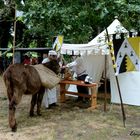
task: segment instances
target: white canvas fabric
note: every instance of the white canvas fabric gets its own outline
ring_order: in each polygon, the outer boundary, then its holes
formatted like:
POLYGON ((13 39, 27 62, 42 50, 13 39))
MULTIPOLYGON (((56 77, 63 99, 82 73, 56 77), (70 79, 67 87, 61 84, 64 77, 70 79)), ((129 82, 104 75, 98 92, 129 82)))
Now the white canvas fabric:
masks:
POLYGON ((87 71, 87 74, 92 77, 93 81, 93 82, 97 82, 98 83, 100 81, 102 74, 104 70, 105 63, 104 59, 105 61, 105 56, 103 55, 94 55, 90 54, 92 55, 87 55, 86 57, 86 55, 81 57, 83 57, 84 64, 87 71))
MULTIPOLYGON (((128 72, 122 73, 118 75, 119 84, 121 92, 123 103, 126 104, 138 106, 140 106, 140 77, 139 79, 140 75, 140 72, 134 71, 132 72, 128 72)), ((118 92, 117 84, 116 83, 115 78, 112 74, 110 81, 111 81, 111 102, 114 103, 120 103, 120 98, 118 92)))

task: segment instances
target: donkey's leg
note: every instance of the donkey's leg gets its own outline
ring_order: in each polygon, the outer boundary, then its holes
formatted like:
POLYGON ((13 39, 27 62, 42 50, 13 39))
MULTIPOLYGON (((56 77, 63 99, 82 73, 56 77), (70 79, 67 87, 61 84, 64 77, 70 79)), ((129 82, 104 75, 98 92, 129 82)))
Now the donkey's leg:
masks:
POLYGON ((17 129, 17 125, 15 117, 16 105, 16 104, 14 100, 14 96, 9 103, 9 123, 10 127, 14 133, 15 132, 16 132, 17 129))
POLYGON ((37 115, 39 115, 40 117, 41 113, 41 105, 44 94, 45 90, 44 86, 43 88, 42 86, 38 93, 37 104, 37 115))
POLYGON ((31 117, 34 116, 34 108, 37 101, 37 93, 33 95, 32 94, 31 104, 30 111, 30 115, 31 117))
POLYGON ((12 89, 13 91, 12 87, 8 86, 7 89, 7 94, 9 101, 9 103, 12 99, 13 95, 13 92, 12 89))
POLYGON ((13 98, 12 96, 10 101, 9 99, 9 124, 13 132, 16 132, 17 128, 17 125, 15 115, 16 107, 19 103, 21 101, 22 95, 23 94, 18 94, 19 92, 19 90, 16 90, 14 93, 13 98))
POLYGON ((15 132, 17 130, 17 126, 15 118, 15 114, 16 106, 15 97, 12 95, 14 95, 13 86, 11 86, 10 80, 7 79, 7 77, 5 77, 5 81, 7 89, 7 94, 9 102, 9 125, 13 132, 15 132))

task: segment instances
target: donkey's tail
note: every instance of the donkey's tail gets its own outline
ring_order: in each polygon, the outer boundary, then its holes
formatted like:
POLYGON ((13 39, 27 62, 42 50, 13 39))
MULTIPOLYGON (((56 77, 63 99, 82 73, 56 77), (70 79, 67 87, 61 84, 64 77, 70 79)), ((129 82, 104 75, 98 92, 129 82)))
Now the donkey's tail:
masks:
POLYGON ((3 78, 7 91, 7 95, 9 99, 10 101, 13 95, 13 88, 11 78, 11 72, 8 68, 3 74, 3 78))

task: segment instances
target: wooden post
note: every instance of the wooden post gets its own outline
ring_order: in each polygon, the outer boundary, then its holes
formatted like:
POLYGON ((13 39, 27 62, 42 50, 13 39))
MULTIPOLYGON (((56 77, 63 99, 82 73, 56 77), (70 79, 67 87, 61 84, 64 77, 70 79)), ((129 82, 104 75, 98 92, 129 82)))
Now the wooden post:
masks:
POLYGON ((107 67, 106 69, 107 61, 107 55, 105 53, 105 85, 104 86, 105 90, 104 93, 105 91, 104 96, 104 111, 106 111, 106 107, 107 97, 107 82, 106 71, 107 67))
POLYGON ((91 108, 93 109, 97 108, 97 85, 93 87, 91 87, 91 108))
MULTIPOLYGON (((118 78, 115 74, 116 83, 117 81, 117 86, 119 94, 121 105, 122 112, 123 120, 124 128, 125 126, 125 122, 126 118, 124 109, 123 104, 121 93, 119 83, 118 78)), ((116 61, 112 59, 112 61, 114 68, 114 73, 116 73, 115 62, 116 61)), ((110 41, 109 37, 107 28, 106 27, 107 38, 109 43, 111 42, 110 41)), ((111 47, 112 47, 111 44, 109 44, 109 46, 110 50, 112 50, 111 47)), ((114 57, 114 54, 110 53, 112 58, 114 57)))
POLYGON ((16 35, 16 3, 15 6, 15 11, 14 24, 14 31, 13 29, 14 33, 13 36, 14 34, 13 39, 13 65, 15 62, 14 58, 15 52, 15 47, 16 35))
POLYGON ((66 84, 62 83, 60 85, 60 101, 61 103, 65 102, 66 98, 65 95, 64 91, 65 93, 65 88, 66 84))

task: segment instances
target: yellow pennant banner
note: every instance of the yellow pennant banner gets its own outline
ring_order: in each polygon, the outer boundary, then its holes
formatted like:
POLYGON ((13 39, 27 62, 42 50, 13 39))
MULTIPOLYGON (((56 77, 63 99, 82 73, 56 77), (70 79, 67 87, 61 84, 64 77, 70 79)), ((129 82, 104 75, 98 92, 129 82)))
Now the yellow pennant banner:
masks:
POLYGON ((53 49, 57 52, 60 51, 63 43, 63 40, 64 36, 60 35, 59 34, 56 38, 56 40, 54 42, 53 47, 52 45, 53 49))

